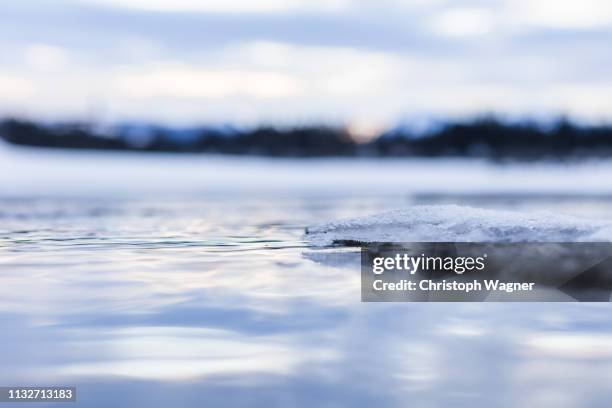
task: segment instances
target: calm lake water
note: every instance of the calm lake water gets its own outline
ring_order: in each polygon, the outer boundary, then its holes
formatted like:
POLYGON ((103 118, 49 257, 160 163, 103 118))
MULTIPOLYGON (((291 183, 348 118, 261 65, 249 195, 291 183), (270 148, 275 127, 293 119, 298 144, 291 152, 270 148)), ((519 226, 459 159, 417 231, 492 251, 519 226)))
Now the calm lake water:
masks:
MULTIPOLYGON (((377 189, 346 190, 314 192, 234 191, 175 192, 167 181, 159 190, 173 193, 128 194, 103 177, 92 177, 101 164, 79 156, 56 156, 17 152, 0 163, 0 254, 0 385, 76 385, 78 403, 65 406, 100 407, 222 407, 458 406, 548 406, 552 407, 609 406, 612 389, 612 308, 606 304, 365 304, 360 302, 358 248, 312 248, 303 238, 304 227, 321 222, 424 203, 454 203, 485 207, 551 211, 612 220, 610 196, 535 194, 425 194, 397 188, 384 195, 377 189), (104 178, 104 193, 95 190, 104 178)), ((141 189, 128 172, 113 176, 119 185, 141 189)), ((131 157, 123 162, 124 169, 135 168, 145 181, 147 172, 131 157)), ((236 179, 249 175, 244 171, 232 175, 236 179)))
POLYGON ((607 304, 360 304, 359 275, 357 249, 312 249, 303 238, 304 227, 318 222, 425 202, 477 202, 487 207, 544 208, 609 217, 612 208, 604 198, 529 199, 525 198, 388 196, 384 197, 193 196, 166 198, 43 198, 13 197, 0 199, 0 322, 2 349, 0 360, 0 383, 4 385, 36 385, 65 384, 77 386, 78 406, 95 407, 124 406, 267 406, 470 406, 606 406, 612 394, 612 310, 607 304))

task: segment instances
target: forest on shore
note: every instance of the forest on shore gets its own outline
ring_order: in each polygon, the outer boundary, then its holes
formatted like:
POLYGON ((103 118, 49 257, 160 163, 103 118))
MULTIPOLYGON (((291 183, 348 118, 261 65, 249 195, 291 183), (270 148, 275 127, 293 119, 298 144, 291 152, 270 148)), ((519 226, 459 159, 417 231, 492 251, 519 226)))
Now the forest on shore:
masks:
POLYGON ((0 137, 12 144, 50 148, 120 150, 151 152, 195 152, 223 154, 286 157, 472 157, 496 159, 547 159, 593 157, 606 157, 612 154, 612 125, 579 125, 567 119, 561 119, 551 125, 543 126, 534 122, 505 122, 492 117, 483 117, 470 120, 449 122, 422 132, 416 132, 405 126, 387 130, 366 143, 358 143, 344 127, 306 126, 281 128, 264 126, 247 129, 239 129, 226 126, 204 126, 180 129, 154 125, 120 125, 103 128, 87 123, 44 124, 29 120, 11 118, 0 121, 0 137))

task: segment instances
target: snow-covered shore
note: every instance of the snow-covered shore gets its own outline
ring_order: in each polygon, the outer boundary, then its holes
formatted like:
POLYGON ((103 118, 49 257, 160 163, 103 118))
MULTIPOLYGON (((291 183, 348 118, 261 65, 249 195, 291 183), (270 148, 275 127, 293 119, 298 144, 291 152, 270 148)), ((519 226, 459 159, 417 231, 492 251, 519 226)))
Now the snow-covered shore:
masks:
POLYGON ((500 194, 612 194, 612 162, 598 161, 568 164, 558 163, 515 163, 502 165, 480 160, 453 159, 272 159, 249 157, 179 154, 149 154, 59 150, 13 147, 0 142, 0 189, 3 194, 76 194, 116 194, 219 192, 224 193, 303 193, 357 195, 362 194, 471 193, 500 194))

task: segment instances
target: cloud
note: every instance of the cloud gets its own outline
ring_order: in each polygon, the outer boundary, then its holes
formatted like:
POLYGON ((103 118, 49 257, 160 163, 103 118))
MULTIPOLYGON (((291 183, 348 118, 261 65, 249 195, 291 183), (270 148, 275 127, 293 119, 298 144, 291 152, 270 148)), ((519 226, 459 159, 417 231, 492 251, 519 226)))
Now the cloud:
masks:
POLYGON ((65 50, 59 47, 53 46, 46 44, 32 44, 25 49, 24 57, 27 65, 34 69, 48 71, 56 71, 65 67, 68 61, 67 54, 65 50))
POLYGON ((341 10, 349 5, 349 0, 235 0, 228 1, 224 0, 125 0, 81 0, 85 2, 98 3, 123 8, 162 12, 195 12, 218 13, 270 13, 294 11, 308 11, 329 12, 341 10))
POLYGON ((25 77, 13 74, 4 74, 0 71, 0 99, 9 101, 12 100, 21 100, 30 96, 34 93, 35 87, 32 81, 25 77))
POLYGON ((146 98, 161 96, 167 96, 179 98, 219 98, 243 94, 259 98, 289 97, 300 92, 300 82, 289 75, 275 72, 223 69, 214 69, 200 68, 178 63, 163 63, 147 67, 123 70, 126 72, 119 73, 114 81, 115 88, 121 93, 129 97, 146 98))
POLYGON ((485 111, 516 114, 556 115, 562 113, 597 119, 612 118, 612 109, 607 102, 612 76, 608 50, 612 35, 612 7, 599 0, 586 0, 578 6, 546 0, 493 0, 484 4, 465 1, 385 0, 374 3, 361 0, 286 0, 197 1, 193 0, 74 0, 40 1, 25 0, 8 4, 0 19, 0 44, 5 52, 0 57, 3 109, 10 111, 13 105, 33 114, 42 112, 63 115, 86 114, 97 107, 117 118, 146 117, 161 120, 232 120, 275 121, 326 120, 351 122, 360 133, 405 116, 469 115, 485 111))
POLYGON ((535 26, 572 29, 570 28, 576 28, 585 29, 612 25, 612 3, 606 0, 583 0, 579 2, 571 1, 539 0, 513 0, 508 2, 507 6, 511 11, 512 16, 517 22, 535 26))
POLYGON ((299 46, 284 43, 264 42, 254 42, 227 49, 222 59, 229 60, 234 58, 236 62, 243 66, 269 67, 290 74, 299 75, 304 83, 308 83, 308 88, 311 92, 330 95, 343 95, 370 94, 387 89, 394 86, 393 82, 402 69, 403 59, 390 53, 361 50, 345 47, 299 46))
POLYGON ((493 30, 495 23, 494 15, 489 10, 476 8, 463 8, 461 9, 451 9, 435 15, 430 24, 430 28, 434 33, 447 36, 454 37, 481 35, 485 34, 493 30))

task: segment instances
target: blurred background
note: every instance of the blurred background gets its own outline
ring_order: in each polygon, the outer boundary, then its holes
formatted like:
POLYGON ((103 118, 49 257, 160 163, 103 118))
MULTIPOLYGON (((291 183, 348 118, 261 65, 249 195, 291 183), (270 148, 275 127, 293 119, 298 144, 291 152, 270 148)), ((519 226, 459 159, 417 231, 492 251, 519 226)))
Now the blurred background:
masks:
POLYGON ((40 120, 82 120, 104 125, 127 121, 182 125, 207 124, 256 125, 343 124, 353 133, 366 137, 405 121, 418 128, 435 119, 443 121, 487 113, 547 121, 566 114, 577 120, 597 123, 610 119, 608 51, 612 7, 603 0, 559 4, 548 0, 504 1, 385 0, 375 3, 358 0, 305 1, 299 0, 218 1, 176 0, 92 0, 24 1, 3 4, 1 31, 2 53, 0 76, 0 104, 3 114, 40 120))
POLYGON ((0 261, 0 385, 76 385, 78 407, 307 406, 473 406, 607 407, 612 366, 612 321, 608 304, 361 304, 358 247, 314 248, 304 235, 306 226, 418 204, 446 204, 574 215, 608 222, 612 217, 612 138, 611 3, 603 1, 497 0, 484 1, 366 0, 26 0, 3 3, 0 19, 0 261))

